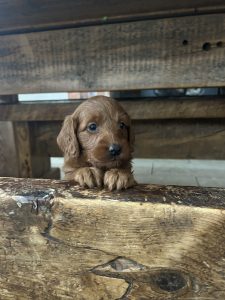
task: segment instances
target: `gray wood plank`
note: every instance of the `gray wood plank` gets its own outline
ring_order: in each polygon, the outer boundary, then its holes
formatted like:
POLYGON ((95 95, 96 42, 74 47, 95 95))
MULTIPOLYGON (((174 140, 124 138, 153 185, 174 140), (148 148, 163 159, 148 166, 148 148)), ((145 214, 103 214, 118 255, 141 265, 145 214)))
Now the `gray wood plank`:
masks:
POLYGON ((156 1, 148 0, 132 0, 128 1, 112 0, 105 1, 103 0, 84 0, 80 1, 68 0, 64 1, 58 0, 50 1, 40 0, 33 0, 29 2, 25 0, 9 0, 11 1, 0 0, 0 33, 25 30, 30 31, 46 28, 50 28, 74 25, 83 25, 89 23, 105 23, 109 21, 128 18, 164 16, 184 14, 195 14, 205 12, 225 11, 225 4, 223 0, 210 0, 191 0, 187 1, 173 0, 168 1, 160 0, 156 1))
MULTIPOLYGON (((165 98, 138 99, 132 100, 120 101, 120 103, 128 113, 133 120, 146 120, 169 119, 194 119, 199 118, 203 119, 218 118, 225 118, 225 97, 213 96, 215 97, 203 97, 165 98)), ((72 114, 81 101, 68 101, 36 102, 30 103, 26 102, 15 105, 0 105, 0 121, 56 121, 63 120, 67 114, 72 114)))
MULTIPOLYGON (((133 122, 133 126, 135 134, 135 147, 134 158, 152 158, 197 159, 225 159, 225 122, 221 119, 215 120, 211 119, 207 120, 190 120, 163 120, 137 121, 133 122)), ((46 148, 46 153, 53 157, 62 156, 62 153, 59 149, 56 142, 56 138, 60 130, 62 122, 34 122, 32 130, 35 141, 38 145, 40 141, 44 143, 46 148)))
POLYGON ((206 15, 134 22, 51 31, 17 35, 0 36, 0 94, 67 91, 120 90, 158 88, 224 86, 225 74, 224 61, 225 49, 224 45, 225 37, 225 14, 206 15))

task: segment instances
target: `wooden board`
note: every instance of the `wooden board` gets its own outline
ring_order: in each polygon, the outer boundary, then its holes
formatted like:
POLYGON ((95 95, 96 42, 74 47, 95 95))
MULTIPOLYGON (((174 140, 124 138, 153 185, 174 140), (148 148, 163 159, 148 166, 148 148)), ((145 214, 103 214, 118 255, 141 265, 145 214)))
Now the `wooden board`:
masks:
MULTIPOLYGON (((159 158, 192 159, 225 159, 225 124, 224 120, 216 120, 211 119, 207 120, 169 120, 137 121, 133 122, 135 137, 135 147, 134 158, 159 158)), ((63 156, 56 143, 56 138, 60 130, 62 122, 37 122, 35 126, 31 128, 37 144, 41 142, 45 144, 46 153, 53 157, 63 156)))
MULTIPOLYGON (((18 162, 18 156, 16 143, 15 136, 15 130, 13 124, 10 120, 6 122, 1 122, 1 119, 0 121, 0 176, 6 176, 19 177, 20 175, 20 168, 18 162)), ((0 107, 7 104, 11 105, 13 103, 17 103, 18 99, 17 95, 8 95, 4 96, 0 95, 0 107)))
POLYGON ((0 95, 0 104, 14 104, 18 103, 18 96, 16 95, 0 95))
POLYGON ((225 243, 225 220, 224 189, 194 188, 151 186, 139 186, 126 192, 114 193, 98 190, 82 190, 66 182, 1 178, 0 183, 0 287, 2 299, 53 299, 100 300, 125 299, 129 300, 152 299, 225 299, 225 281, 224 277, 225 267, 224 255, 225 243))
POLYGON ((101 91, 159 88, 197 87, 224 86, 225 71, 223 67, 225 51, 225 14, 215 14, 213 15, 206 15, 134 22, 50 31, 16 35, 0 36, 0 94, 69 91, 101 91))
POLYGON ((225 145, 225 124, 224 120, 208 120, 170 120, 150 122, 138 122, 134 124, 136 140, 134 157, 147 158, 163 158, 186 159, 218 159, 225 160, 225 151, 223 150, 225 145))
POLYGON ((25 178, 29 177, 38 178, 43 178, 44 174, 50 171, 50 158, 45 150, 46 150, 42 142, 40 141, 37 143, 34 139, 30 125, 28 122, 15 122, 13 123, 15 138, 15 146, 18 159, 17 163, 19 167, 19 176, 25 178))
POLYGON ((0 176, 11 176, 18 177, 19 175, 19 168, 18 164, 17 151, 15 141, 14 130, 12 122, 7 121, 9 122, 0 122, 0 176))
MULTIPOLYGON (((164 98, 138 99, 132 100, 120 101, 120 103, 129 114, 133 120, 145 120, 168 119, 189 119, 225 118, 225 97, 214 96, 214 97, 164 98)), ((0 121, 56 121, 63 120, 65 116, 73 113, 73 112, 81 101, 50 101, 52 102, 26 103, 15 105, 0 105, 0 121)))
POLYGON ((59 170, 51 170, 50 163, 50 158, 47 153, 45 145, 39 140, 36 144, 34 138, 30 129, 29 123, 25 122, 15 122, 13 123, 8 121, 6 122, 0 122, 0 176, 6 176, 10 177, 15 176, 19 177, 50 178, 59 178, 59 170))
POLYGON ((225 5, 223 0, 214 0, 213 3, 209 0, 195 0, 183 1, 175 0, 166 2, 162 0, 157 1, 139 0, 140 1, 130 0, 128 3, 117 0, 103 1, 105 0, 88 0, 78 1, 68 0, 65 2, 57 0, 53 1, 39 1, 35 0, 30 3, 25 0, 14 0, 8 1, 0 0, 0 33, 11 32, 17 32, 22 30, 31 31, 48 27, 51 28, 75 25, 80 25, 92 23, 104 23, 108 21, 139 17, 153 16, 163 16, 185 14, 193 14, 223 10, 225 9, 225 5))

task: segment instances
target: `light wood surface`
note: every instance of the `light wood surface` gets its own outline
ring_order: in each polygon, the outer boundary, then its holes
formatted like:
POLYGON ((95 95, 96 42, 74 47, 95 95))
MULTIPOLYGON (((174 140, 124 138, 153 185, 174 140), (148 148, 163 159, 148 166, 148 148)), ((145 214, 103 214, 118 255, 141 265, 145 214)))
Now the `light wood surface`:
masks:
POLYGON ((225 242, 224 236, 225 220, 224 189, 219 189, 163 186, 139 186, 128 191, 111 193, 99 190, 82 190, 66 182, 1 178, 0 183, 0 259, 0 280, 1 298, 6 299, 79 299, 101 300, 124 299, 134 300, 147 299, 223 299, 225 295, 225 282, 224 278, 225 266, 224 256, 225 242))

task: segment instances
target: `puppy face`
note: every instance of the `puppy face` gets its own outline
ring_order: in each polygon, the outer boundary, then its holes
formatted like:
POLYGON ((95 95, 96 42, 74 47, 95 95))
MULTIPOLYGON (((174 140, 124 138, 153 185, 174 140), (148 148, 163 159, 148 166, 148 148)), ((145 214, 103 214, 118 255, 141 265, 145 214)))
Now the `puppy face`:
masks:
POLYGON ((130 160, 133 148, 133 136, 131 132, 131 125, 130 118, 118 102, 110 98, 101 96, 90 98, 90 99, 84 102, 77 108, 72 116, 68 116, 61 131, 58 138, 58 144, 67 156, 72 156, 78 160, 82 158, 89 165, 101 168, 117 168, 122 166, 130 160), (68 141, 65 143, 65 138, 68 141))

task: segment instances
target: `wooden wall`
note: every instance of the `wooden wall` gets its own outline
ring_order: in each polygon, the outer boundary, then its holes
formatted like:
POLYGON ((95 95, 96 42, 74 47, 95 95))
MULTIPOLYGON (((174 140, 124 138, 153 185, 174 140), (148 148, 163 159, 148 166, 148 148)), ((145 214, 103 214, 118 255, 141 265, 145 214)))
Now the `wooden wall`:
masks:
MULTIPOLYGON (((136 137, 134 157, 145 158, 173 158, 196 159, 225 159, 224 145, 225 135, 225 102, 224 97, 211 97, 175 98, 165 99, 161 98, 141 100, 141 99, 121 101, 121 103, 131 116, 136 137)), ((59 132, 63 120, 66 115, 71 114, 81 101, 70 101, 63 103, 45 103, 39 104, 29 103, 0 106, 0 120, 8 121, 10 120, 21 126, 29 123, 29 129, 32 134, 33 151, 38 151, 49 156, 60 156, 62 155, 56 143, 56 138, 59 132)))
MULTIPOLYGON (((0 96, 0 103, 9 103, 0 107, 0 121, 17 122, 8 126, 9 134, 14 141, 14 145, 18 145, 16 166, 25 166, 29 161, 29 167, 25 167, 27 176, 38 176, 49 171, 49 156, 61 155, 55 141, 64 117, 73 111, 78 103, 18 104, 8 101, 7 97, 21 93, 85 91, 119 91, 141 89, 201 87, 224 87, 225 70, 224 66, 225 48, 225 5, 223 0, 208 1, 204 0, 192 1, 129 1, 129 5, 117 0, 104 1, 100 0, 68 1, 66 5, 60 1, 34 1, 30 4, 23 0, 19 1, 15 0, 8 2, 0 0, 0 96), (28 139, 24 143, 20 143, 20 128, 26 129, 28 139), (34 168, 39 171, 34 175, 34 168)), ((223 97, 199 98, 138 99, 122 103, 132 118, 136 135, 136 144, 135 157, 220 159, 224 159, 225 102, 223 97)), ((5 143, 4 153, 10 155, 5 143)), ((14 174, 25 174, 21 170, 14 174)))

